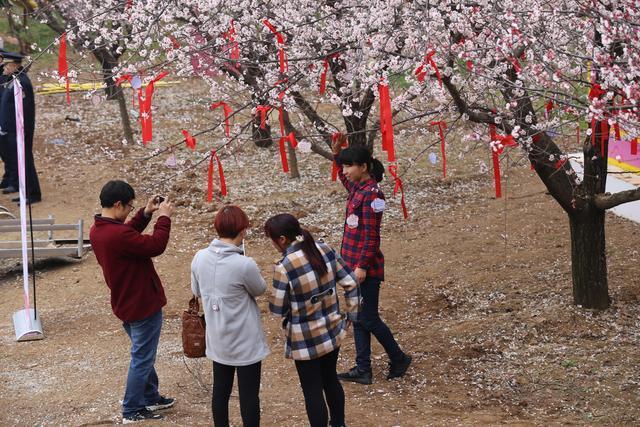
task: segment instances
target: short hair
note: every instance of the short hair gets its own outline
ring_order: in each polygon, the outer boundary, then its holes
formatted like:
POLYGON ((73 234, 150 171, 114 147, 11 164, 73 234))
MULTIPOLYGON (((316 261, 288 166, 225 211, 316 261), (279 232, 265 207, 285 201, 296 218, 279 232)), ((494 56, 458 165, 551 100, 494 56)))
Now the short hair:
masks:
POLYGON ((226 205, 217 212, 214 221, 214 226, 220 238, 234 238, 244 229, 249 228, 250 222, 245 212, 240 207, 233 205, 226 205))
POLYGON ((103 208, 110 208, 114 206, 116 202, 120 201, 122 204, 126 204, 135 198, 135 193, 133 188, 126 182, 119 180, 111 180, 104 185, 100 193, 100 203, 103 208))

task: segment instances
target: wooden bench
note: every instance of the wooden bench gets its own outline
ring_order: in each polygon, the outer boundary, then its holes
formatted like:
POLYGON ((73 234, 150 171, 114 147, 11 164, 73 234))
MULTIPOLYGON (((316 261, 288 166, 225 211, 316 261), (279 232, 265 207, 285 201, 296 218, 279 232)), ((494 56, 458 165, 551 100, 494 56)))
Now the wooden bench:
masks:
MULTIPOLYGON (((83 229, 83 219, 74 224, 55 224, 55 219, 50 215, 47 219, 32 219, 34 237, 33 246, 36 258, 57 257, 64 257, 81 258, 91 247, 89 240, 84 238, 83 229), (72 239, 66 239, 54 238, 53 231, 75 231, 77 237, 72 239), (35 237, 43 232, 47 232, 47 239, 41 237, 37 238, 35 237)), ((22 255, 22 242, 19 240, 0 240, 0 258, 20 258, 22 255)), ((20 219, 0 219, 0 236, 4 233, 19 233, 21 230, 20 219)), ((31 242, 31 236, 27 234, 28 256, 32 257, 31 242)), ((27 221, 27 233, 29 233, 29 224, 27 221)))

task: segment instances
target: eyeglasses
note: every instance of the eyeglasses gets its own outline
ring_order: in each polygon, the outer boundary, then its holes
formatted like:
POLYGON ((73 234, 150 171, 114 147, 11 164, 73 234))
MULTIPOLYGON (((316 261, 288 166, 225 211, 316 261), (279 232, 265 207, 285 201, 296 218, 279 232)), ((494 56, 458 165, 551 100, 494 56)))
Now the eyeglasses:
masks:
POLYGON ((126 206, 128 206, 131 210, 135 210, 135 206, 133 204, 129 203, 127 203, 126 206))

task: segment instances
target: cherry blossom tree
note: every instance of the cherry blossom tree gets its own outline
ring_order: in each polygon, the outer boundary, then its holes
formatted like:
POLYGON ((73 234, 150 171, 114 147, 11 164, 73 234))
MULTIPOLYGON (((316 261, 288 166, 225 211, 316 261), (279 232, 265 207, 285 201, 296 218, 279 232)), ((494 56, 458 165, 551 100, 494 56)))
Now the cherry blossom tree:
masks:
MULTIPOLYGON (((128 53, 111 71, 115 74, 145 72, 149 78, 163 70, 171 69, 180 76, 199 76, 209 83, 212 104, 232 106, 231 117, 240 111, 251 112, 251 136, 258 145, 269 145, 273 136, 292 153, 295 141, 308 140, 313 150, 328 158, 327 145, 339 134, 348 136, 350 144, 364 144, 373 149, 380 132, 390 166, 396 171, 391 120, 414 123, 414 133, 444 131, 445 124, 464 123, 468 140, 483 141, 492 152, 498 197, 500 156, 504 150, 518 150, 534 169, 550 193, 568 215, 572 244, 573 302, 588 308, 609 307, 605 245, 605 210, 640 197, 640 191, 605 194, 609 138, 619 138, 621 128, 631 136, 638 136, 638 108, 640 68, 639 8, 634 1, 559 1, 551 4, 537 0, 453 2, 441 0, 389 1, 328 0, 323 1, 285 0, 276 3, 253 0, 226 2, 215 0, 105 0, 93 6, 91 16, 77 24, 76 32, 99 32, 101 44, 120 47, 128 53), (584 176, 580 179, 566 159, 572 147, 584 153, 584 176), (389 91, 389 82, 397 80, 406 82, 389 91), (262 119, 269 112, 272 118, 270 124, 262 119), (341 123, 332 123, 333 117, 341 117, 341 123)), ((237 137, 244 127, 236 123, 233 130, 237 137)))

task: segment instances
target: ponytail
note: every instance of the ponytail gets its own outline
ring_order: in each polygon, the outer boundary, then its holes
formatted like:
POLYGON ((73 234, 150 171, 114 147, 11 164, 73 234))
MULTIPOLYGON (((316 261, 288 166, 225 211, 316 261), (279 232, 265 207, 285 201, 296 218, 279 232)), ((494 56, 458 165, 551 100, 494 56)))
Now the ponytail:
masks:
POLYGON ((309 231, 305 229, 301 229, 303 240, 301 244, 302 249, 305 255, 308 259, 312 267, 312 268, 319 278, 323 277, 328 271, 327 267, 322 255, 318 249, 316 245, 315 241, 313 237, 309 231))
POLYGON ((369 169, 371 174, 377 182, 381 182, 383 178, 384 174, 384 167, 380 161, 374 158, 372 158, 369 169))
POLYGON ((276 241, 280 236, 284 236, 291 242, 296 241, 300 241, 301 248, 308 260, 313 270, 319 277, 323 277, 328 271, 326 264, 321 253, 317 247, 314 238, 308 230, 301 228, 297 219, 292 214, 284 213, 272 217, 267 220, 264 227, 265 233, 271 240, 276 241))

